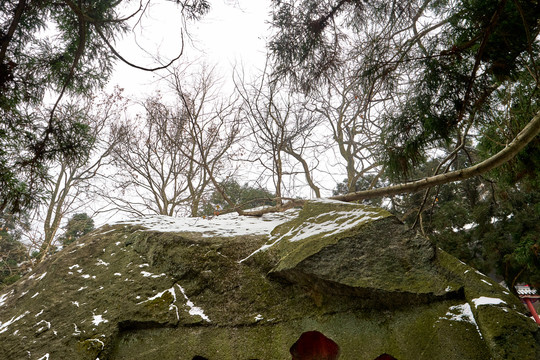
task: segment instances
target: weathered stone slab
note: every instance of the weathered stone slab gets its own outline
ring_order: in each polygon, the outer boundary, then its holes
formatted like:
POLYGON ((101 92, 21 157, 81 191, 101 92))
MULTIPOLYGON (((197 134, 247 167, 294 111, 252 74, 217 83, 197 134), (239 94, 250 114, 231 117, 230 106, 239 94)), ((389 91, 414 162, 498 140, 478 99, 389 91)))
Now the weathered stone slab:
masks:
POLYGON ((379 209, 349 204, 348 209, 332 210, 325 212, 332 204, 311 203, 306 206, 299 218, 281 226, 282 231, 288 229, 282 240, 268 251, 277 257, 277 264, 270 274, 287 279, 292 282, 315 286, 323 284, 353 294, 369 296, 381 303, 389 302, 388 306, 394 307, 406 297, 405 303, 410 305, 412 301, 428 301, 438 296, 449 297, 449 288, 459 292, 459 284, 441 273, 435 260, 436 252, 435 246, 428 240, 410 230, 389 213, 379 209), (332 222, 336 218, 341 219, 346 225, 355 224, 342 231, 343 224, 337 224, 338 232, 323 233, 315 231, 308 236, 300 231, 306 225, 321 228, 325 222, 332 222), (389 299, 393 293, 394 299, 389 299))
POLYGON ((192 219, 180 226, 177 220, 163 218, 147 219, 101 228, 42 263, 30 275, 0 293, 0 358, 8 360, 31 359, 137 359, 282 360, 291 358, 290 349, 304 333, 314 331, 338 345, 341 360, 371 360, 388 353, 398 360, 439 359, 538 359, 540 355, 538 327, 523 314, 524 308, 515 297, 483 275, 435 247, 426 239, 409 230, 387 211, 359 205, 320 201, 307 204, 303 209, 256 219, 247 220, 226 216, 205 221, 192 219))

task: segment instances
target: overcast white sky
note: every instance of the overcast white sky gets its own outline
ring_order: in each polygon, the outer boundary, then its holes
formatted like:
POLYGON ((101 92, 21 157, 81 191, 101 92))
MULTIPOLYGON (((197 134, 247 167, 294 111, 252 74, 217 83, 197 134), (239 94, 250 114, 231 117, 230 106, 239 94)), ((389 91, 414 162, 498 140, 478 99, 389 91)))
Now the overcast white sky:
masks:
MULTIPOLYGON (((247 68, 264 66, 265 54, 265 38, 269 33, 269 0, 215 0, 209 13, 200 21, 187 24, 191 39, 184 33, 185 50, 182 57, 183 61, 193 60, 206 61, 209 65, 218 64, 222 76, 230 78, 232 66, 236 63, 243 63, 247 68)), ((155 56, 159 56, 166 60, 176 57, 181 49, 181 31, 180 8, 171 1, 162 0, 152 5, 136 27, 134 34, 129 34, 121 41, 117 42, 117 49, 123 57, 138 65, 151 67, 157 65, 144 50, 155 56), (143 49, 139 48, 138 43, 143 49)), ((114 74, 109 84, 110 87, 117 85, 125 89, 126 95, 140 96, 151 93, 160 86, 154 83, 159 75, 135 69, 119 61, 114 74)))
MULTIPOLYGON (((270 34, 270 0, 212 0, 212 10, 201 20, 187 24, 190 38, 184 33, 184 54, 178 63, 193 61, 218 66, 217 70, 225 85, 225 93, 232 87, 233 65, 242 65, 248 74, 264 67, 266 58, 266 41, 270 34)), ((117 43, 117 48, 121 55, 140 66, 153 67, 160 65, 151 57, 160 56, 164 63, 177 56, 181 47, 181 29, 180 8, 171 1, 162 0, 156 2, 146 13, 134 32, 117 43)), ((165 81, 158 82, 161 75, 136 69, 118 61, 115 73, 109 84, 110 89, 117 85, 125 89, 124 94, 132 99, 142 100, 148 95, 152 95, 158 89, 166 94, 168 86, 165 81)), ((327 174, 333 169, 333 162, 324 165, 325 175, 317 174, 316 179, 323 189, 333 189, 337 180, 327 174)), ((237 171, 236 176, 244 181, 257 181, 262 170, 248 166, 237 171)), ((294 178, 301 183, 287 185, 295 191, 290 195, 310 197, 313 195, 307 185, 303 186, 303 177, 294 178)), ((132 103, 130 113, 141 111, 136 104, 132 103)), ((260 185, 272 188, 272 183, 264 183, 260 185)), ((324 196, 331 195, 331 190, 323 191, 324 196)), ((166 70, 160 74, 167 74, 166 70)), ((342 174, 337 177, 341 180, 342 174)))
MULTIPOLYGON (((212 10, 201 20, 187 24, 191 39, 184 33, 185 50, 179 63, 188 61, 205 62, 210 66, 218 64, 217 70, 224 83, 224 91, 228 91, 228 86, 232 87, 232 72, 234 64, 241 65, 248 74, 264 67, 266 58, 266 41, 270 35, 270 0, 211 0, 212 10)), ((121 55, 137 65, 152 67, 157 65, 154 59, 137 45, 140 45, 153 56, 159 55, 165 62, 177 56, 181 47, 181 30, 180 9, 173 1, 162 0, 154 2, 132 34, 116 44, 121 55)), ((159 89, 166 94, 168 85, 164 82, 158 83, 159 75, 132 68, 119 61, 114 75, 109 85, 111 87, 117 85, 125 89, 124 94, 133 99, 142 99, 159 89)), ((336 182, 342 180, 342 173, 335 178, 327 175, 336 171, 335 159, 324 165, 326 175, 317 174, 317 180, 324 190, 324 196, 329 196, 336 182)), ((247 174, 236 174, 242 178, 258 178, 259 175, 247 174)), ((308 197, 313 196, 306 184, 305 191, 302 195, 308 197)), ((160 74, 166 75, 166 70, 160 74)), ((258 169, 254 174, 259 174, 258 169)))

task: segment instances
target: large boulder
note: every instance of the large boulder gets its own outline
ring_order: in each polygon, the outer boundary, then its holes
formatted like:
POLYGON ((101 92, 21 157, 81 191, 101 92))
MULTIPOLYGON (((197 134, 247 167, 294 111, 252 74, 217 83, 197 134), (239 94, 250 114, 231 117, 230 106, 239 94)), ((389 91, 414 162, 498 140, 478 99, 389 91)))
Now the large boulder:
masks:
POLYGON ((43 262, 24 278, 0 294, 0 359, 63 359, 138 359, 235 360, 334 359, 349 360, 396 359, 400 360, 441 359, 540 359, 540 338, 537 325, 524 314, 525 309, 516 297, 484 275, 437 248, 428 240, 407 228, 388 212, 367 206, 327 201, 313 201, 300 209, 254 218, 225 215, 210 219, 152 217, 102 227, 43 262))

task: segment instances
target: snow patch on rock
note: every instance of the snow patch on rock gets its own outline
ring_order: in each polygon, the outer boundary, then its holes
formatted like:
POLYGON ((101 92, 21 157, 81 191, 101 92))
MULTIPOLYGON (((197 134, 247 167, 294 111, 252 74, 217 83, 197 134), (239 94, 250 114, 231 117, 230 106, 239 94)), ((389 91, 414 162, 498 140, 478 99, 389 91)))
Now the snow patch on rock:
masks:
POLYGON ((11 290, 11 291, 5 294, 2 294, 0 297, 0 307, 2 307, 4 305, 10 295, 11 296, 13 294, 13 290, 11 290))
POLYGON ((0 333, 7 331, 9 326, 18 321, 31 312, 27 311, 22 314, 21 315, 12 317, 11 319, 4 323, 0 322, 0 333))
POLYGON ((109 321, 105 319, 104 320, 103 315, 93 315, 93 318, 92 323, 96 326, 97 326, 102 323, 106 323, 109 321))
POLYGON ((469 304, 467 303, 461 305, 451 306, 448 311, 444 316, 438 319, 444 320, 455 321, 467 322, 473 324, 477 330, 481 338, 483 338, 480 330, 475 319, 471 308, 469 304))
POLYGON ((185 293, 184 289, 179 285, 177 284, 178 287, 186 300, 186 304, 189 308, 189 314, 195 316, 199 316, 204 320, 208 322, 212 322, 211 321, 205 314, 202 308, 196 306, 190 301, 185 293))
POLYGON ((482 296, 483 297, 476 298, 471 301, 475 304, 475 308, 478 308, 478 306, 491 305, 496 305, 505 304, 506 306, 506 302, 503 300, 498 298, 494 298, 482 296))
POLYGON ((277 226, 291 219, 297 215, 299 211, 298 209, 290 209, 284 212, 263 214, 265 215, 258 217, 240 216, 235 213, 224 214, 210 219, 205 219, 197 217, 176 218, 162 215, 150 216, 118 222, 115 224, 134 225, 141 225, 150 231, 169 232, 194 232, 199 233, 204 237, 228 237, 252 235, 269 235, 272 230, 277 226))

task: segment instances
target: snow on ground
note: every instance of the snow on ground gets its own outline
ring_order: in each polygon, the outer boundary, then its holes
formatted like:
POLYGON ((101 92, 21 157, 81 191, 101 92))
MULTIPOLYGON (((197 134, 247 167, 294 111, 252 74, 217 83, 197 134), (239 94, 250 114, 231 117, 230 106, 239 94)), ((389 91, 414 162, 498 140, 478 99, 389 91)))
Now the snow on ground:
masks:
MULTIPOLYGON (((42 274, 36 279, 38 280, 42 280, 45 276, 48 273, 46 272, 42 274)), ((33 279, 34 278, 39 275, 35 274, 30 275, 28 279, 29 280, 33 279)))
MULTIPOLYGON (((210 322, 210 319, 205 314, 202 308, 195 306, 194 304, 187 296, 184 289, 178 284, 176 284, 186 301, 185 305, 189 308, 188 313, 193 316, 200 316, 204 321, 210 322)), ((175 310, 177 319, 179 319, 178 307, 175 305, 177 298, 174 286, 159 293, 154 296, 148 298, 148 299, 138 303, 138 304, 142 304, 146 302, 154 300, 163 296, 166 292, 170 293, 173 298, 173 300, 169 307, 169 311, 175 310)))
POLYGON ((451 306, 443 319, 455 321, 463 321, 473 323, 475 323, 475 321, 470 305, 467 303, 461 305, 451 306))
POLYGON ((477 273, 477 274, 482 276, 488 278, 488 276, 477 270, 474 271, 477 273))
MULTIPOLYGON (((252 235, 269 235, 274 228, 296 217, 300 210, 295 208, 282 212, 264 214, 262 217, 240 216, 235 213, 224 214, 210 218, 192 217, 178 218, 160 215, 149 216, 115 222, 113 225, 140 225, 151 231, 168 232, 198 232, 204 237, 213 237, 217 236, 226 237, 252 235)), ((316 234, 329 236, 356 226, 368 220, 375 220, 380 216, 375 212, 368 211, 359 205, 357 210, 335 211, 320 215, 321 219, 331 216, 331 220, 315 220, 303 224, 301 228, 291 229, 294 233, 282 235, 290 241, 298 241, 316 234)), ((313 201, 324 203, 355 205, 329 199, 318 199, 313 201)))
POLYGON ((98 259, 97 263, 96 264, 96 265, 109 266, 109 263, 102 260, 103 259, 98 259))
POLYGON ((344 205, 342 204, 353 205, 357 205, 354 203, 350 203, 337 200, 330 199, 326 198, 317 198, 309 201, 313 202, 331 204, 339 204, 344 205))
POLYGON ((145 217, 123 221, 116 222, 115 224, 128 225, 140 225, 151 231, 168 232, 194 232, 201 233, 203 237, 213 237, 218 236, 227 237, 251 235, 268 235, 277 226, 294 218, 298 213, 299 209, 291 209, 284 212, 264 214, 262 217, 240 216, 235 213, 231 213, 205 219, 198 217, 177 218, 159 215, 145 217))
POLYGON ((37 279, 37 281, 42 280, 44 278, 47 273, 46 271, 45 273, 41 274, 37 279))
POLYGON ((136 304, 140 304, 160 298, 166 293, 164 292, 169 292, 173 298, 173 300, 169 307, 169 311, 174 310, 175 310, 177 319, 179 320, 179 318, 178 307, 174 304, 176 301, 176 293, 174 289, 174 286, 161 292, 152 297, 151 297, 144 301, 138 303, 136 304))
POLYGON ((480 279, 480 280, 490 286, 493 286, 491 283, 483 279, 480 279))
POLYGON ((82 333, 81 332, 75 323, 73 323, 74 327, 74 332, 71 334, 74 336, 78 336, 82 333))
MULTIPOLYGON (((105 347, 105 344, 101 340, 92 338, 93 339, 88 339, 85 341, 93 342, 99 344, 100 347, 101 345, 101 349, 102 351, 105 347)), ((95 359, 98 360, 99 360, 99 358, 95 359)))
POLYGON ((50 322, 45 320, 42 320, 40 321, 34 325, 34 327, 41 326, 36 332, 37 333, 41 333, 45 330, 47 330, 51 328, 51 324, 50 322))
POLYGON ((141 271, 141 273, 143 276, 144 277, 149 277, 156 278, 164 276, 166 276, 165 272, 158 275, 156 275, 152 273, 144 271, 141 271))

